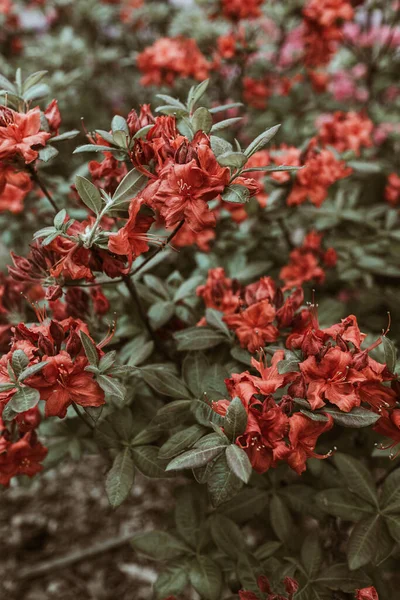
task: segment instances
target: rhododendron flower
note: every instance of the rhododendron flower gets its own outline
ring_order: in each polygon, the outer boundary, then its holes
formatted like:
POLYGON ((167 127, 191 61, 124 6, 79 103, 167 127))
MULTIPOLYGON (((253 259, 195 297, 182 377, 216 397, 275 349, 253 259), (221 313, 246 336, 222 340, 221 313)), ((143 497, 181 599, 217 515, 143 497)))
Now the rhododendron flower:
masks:
MULTIPOLYGON (((284 582, 285 591, 287 595, 275 594, 272 590, 270 583, 267 577, 260 575, 257 580, 257 584, 263 598, 267 600, 293 600, 295 594, 299 588, 298 582, 294 579, 289 577, 285 577, 284 582), (264 593, 268 595, 265 598, 264 593)), ((252 592, 241 590, 239 593, 239 600, 260 600, 260 596, 252 592)))
POLYGON ((48 123, 51 133, 57 136, 59 132, 59 128, 61 124, 61 117, 59 109, 57 100, 53 99, 47 107, 44 112, 44 114, 48 123))
POLYGON ((209 64, 201 53, 194 39, 176 38, 169 38, 166 37, 157 39, 154 44, 140 53, 137 59, 137 65, 139 69, 144 75, 141 80, 142 85, 163 84, 172 85, 177 75, 184 78, 191 77, 199 81, 207 78, 209 69, 209 64))
POLYGON ((272 94, 272 90, 270 84, 267 80, 263 81, 246 76, 243 79, 243 98, 246 103, 255 108, 261 110, 266 108, 268 99, 272 94))
POLYGON ((314 421, 300 413, 296 413, 289 418, 289 438, 291 449, 287 459, 288 464, 292 468, 300 475, 306 468, 306 459, 311 458, 323 459, 330 456, 331 452, 324 455, 317 454, 314 450, 319 437, 324 433, 333 427, 333 419, 329 414, 327 422, 314 421))
POLYGON ((23 200, 32 188, 32 182, 30 176, 26 173, 17 170, 10 165, 4 165, 0 164, 0 212, 7 211, 7 210, 13 213, 20 213, 23 209, 23 200))
POLYGON ((149 185, 140 193, 145 203, 158 210, 165 220, 166 226, 172 228, 184 220, 193 231, 197 232, 215 225, 216 216, 209 208, 207 202, 214 199, 222 192, 229 181, 229 169, 219 165, 210 147, 208 138, 200 132, 193 140, 192 145, 193 149, 192 153, 185 153, 190 160, 181 164, 169 162, 160 172, 159 179, 149 185))
POLYGON ((260 8, 264 0, 247 0, 245 3, 241 0, 222 0, 222 11, 224 16, 233 20, 236 20, 259 17, 262 14, 260 8))
POLYGON ((146 233, 154 221, 153 217, 149 216, 138 215, 140 209, 141 203, 139 199, 134 199, 131 203, 129 209, 129 218, 124 227, 119 230, 117 234, 110 236, 108 243, 108 247, 111 252, 120 255, 126 255, 129 269, 134 258, 145 252, 149 249, 148 240, 146 233))
POLYGON ((88 363, 86 357, 77 357, 74 362, 66 351, 62 351, 54 357, 42 357, 48 364, 43 367, 39 374, 26 381, 30 386, 39 390, 41 399, 46 401, 45 413, 47 417, 56 416, 62 418, 66 416, 68 406, 74 403, 84 407, 97 407, 105 403, 104 392, 93 378, 93 374, 83 370, 88 363))
POLYGON ((366 588, 360 589, 356 591, 356 597, 355 595, 356 600, 379 600, 379 597, 375 587, 371 586, 366 588))
POLYGON ((8 486, 11 478, 17 475, 25 475, 32 477, 43 469, 41 463, 47 455, 47 449, 37 439, 36 433, 33 431, 26 432, 17 442, 12 442, 8 439, 4 437, 4 427, 0 418, 0 485, 8 486))
POLYGON ((324 145, 332 146, 340 152, 351 150, 358 156, 362 147, 368 148, 372 146, 372 134, 374 126, 371 120, 365 115, 357 113, 353 111, 347 112, 337 111, 330 115, 323 115, 317 119, 316 125, 319 129, 318 139, 324 145))
POLYGON ((305 160, 305 167, 297 172, 295 182, 287 200, 289 206, 301 204, 308 199, 317 207, 321 206, 327 196, 329 187, 339 180, 346 177, 352 173, 352 169, 346 166, 344 162, 337 159, 332 152, 326 149, 321 150, 319 153, 312 149, 312 144, 305 160))
POLYGON ((241 303, 240 297, 241 291, 241 286, 237 280, 226 277, 223 267, 219 267, 209 270, 206 284, 198 287, 196 291, 197 295, 203 298, 207 308, 214 308, 221 311, 225 314, 235 313, 241 303))
POLYGON ((267 342, 271 343, 277 340, 279 332, 276 326, 272 324, 276 315, 276 311, 269 301, 265 301, 259 302, 236 314, 226 315, 224 320, 228 326, 234 330, 242 346, 247 348, 250 352, 254 352, 263 347, 267 342))
POLYGON ((26 163, 30 163, 38 157, 38 149, 44 146, 52 134, 39 130, 41 129, 40 116, 40 109, 37 107, 28 111, 27 113, 20 113, 0 105, 0 159, 9 159, 15 156, 22 156, 26 163))
POLYGON ((385 188, 385 198, 388 203, 393 206, 397 206, 400 201, 400 177, 395 173, 391 173, 388 178, 386 187, 385 188))
POLYGON ((336 251, 330 247, 326 252, 321 248, 322 234, 317 234, 314 230, 307 234, 301 247, 293 250, 290 254, 290 259, 289 264, 281 269, 280 273, 280 277, 285 283, 284 290, 300 286, 305 282, 313 280, 317 283, 322 283, 325 278, 325 272, 320 263, 320 261, 331 267, 335 266, 337 259, 336 251))

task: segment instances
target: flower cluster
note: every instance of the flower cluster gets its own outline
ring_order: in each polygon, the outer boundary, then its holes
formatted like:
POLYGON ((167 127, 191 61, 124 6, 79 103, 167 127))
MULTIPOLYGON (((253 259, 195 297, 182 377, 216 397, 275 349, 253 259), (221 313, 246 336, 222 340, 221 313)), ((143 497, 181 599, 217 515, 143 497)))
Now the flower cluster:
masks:
POLYGON ((351 4, 348 0, 309 0, 306 4, 303 10, 304 26, 305 62, 308 67, 315 67, 326 64, 329 62, 336 50, 338 41, 341 39, 341 23, 352 19, 354 13, 351 4))
POLYGON ((324 115, 319 118, 317 124, 319 132, 318 135, 319 141, 324 145, 328 145, 333 147, 339 152, 351 150, 358 156, 362 147, 372 147, 372 142, 373 122, 365 115, 351 111, 347 113, 339 111, 334 113, 329 115, 324 115))
MULTIPOLYGON (((368 355, 381 340, 362 351, 361 344, 365 337, 359 330, 356 319, 352 315, 330 328, 320 329, 314 308, 302 310, 294 319, 294 324, 285 344, 293 353, 292 359, 285 359, 285 350, 277 350, 273 354, 270 366, 262 360, 251 359, 251 365, 259 374, 253 375, 248 371, 234 375, 225 382, 231 398, 239 397, 247 413, 247 424, 245 432, 236 438, 236 444, 246 452, 253 467, 258 473, 263 473, 283 460, 299 474, 305 470, 307 457, 326 458, 332 452, 322 455, 314 453, 319 436, 332 428, 334 422, 329 409, 333 404, 342 412, 347 413, 360 406, 382 415, 376 426, 376 430, 387 435, 390 427, 386 424, 391 417, 397 418, 396 404, 397 398, 396 378, 385 365, 377 362, 368 355), (308 408, 297 412, 299 404, 308 408), (393 382, 393 388, 387 387, 386 382, 393 382)), ((221 400, 213 403, 214 410, 224 416, 231 401, 221 400)))
POLYGON ((335 267, 337 260, 336 252, 333 247, 325 250, 321 247, 323 235, 311 230, 305 237, 302 246, 293 250, 290 254, 290 259, 288 264, 281 269, 280 273, 280 277, 285 283, 284 290, 296 287, 301 287, 303 283, 310 281, 314 281, 321 284, 325 278, 325 272, 323 266, 328 267, 335 267))
MULTIPOLYGON (((269 580, 264 576, 259 576, 257 583, 259 589, 262 595, 261 598, 265 600, 293 600, 299 588, 298 582, 292 578, 286 577, 283 582, 286 593, 285 595, 279 594, 275 594, 272 590, 269 580)), ((253 592, 243 591, 239 591, 239 600, 260 600, 260 596, 253 592)))
MULTIPOLYGON (((295 313, 302 303, 303 295, 301 288, 295 291, 285 299, 281 290, 270 277, 264 277, 257 282, 246 286, 241 286, 238 281, 226 277, 223 268, 217 268, 209 271, 206 284, 197 288, 197 294, 202 297, 207 308, 213 308, 222 312, 224 321, 235 333, 240 342, 241 346, 246 348, 252 353, 262 348, 265 344, 274 342, 278 339, 280 330, 291 326, 295 313)), ((204 324, 204 319, 199 324, 204 324)))
POLYGON ((200 51, 196 43, 193 39, 176 38, 160 38, 151 46, 146 48, 137 58, 137 65, 139 69, 143 74, 141 81, 142 85, 158 85, 163 84, 172 85, 177 77, 193 78, 200 82, 208 76, 209 68, 209 64, 200 51))

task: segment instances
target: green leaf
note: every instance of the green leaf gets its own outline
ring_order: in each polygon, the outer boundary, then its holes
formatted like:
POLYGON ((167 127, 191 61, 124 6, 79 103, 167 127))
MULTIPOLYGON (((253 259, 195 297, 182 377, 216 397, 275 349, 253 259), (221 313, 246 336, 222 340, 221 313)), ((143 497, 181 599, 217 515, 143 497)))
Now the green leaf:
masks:
POLYGON ((214 560, 205 556, 198 556, 191 564, 189 574, 189 579, 191 584, 204 600, 220 600, 222 591, 222 575, 220 569, 214 560))
POLYGON ((40 399, 40 394, 38 390, 25 386, 18 389, 18 391, 14 394, 9 402, 10 407, 14 412, 19 413, 23 413, 37 405, 40 399))
POLYGON ((27 90, 23 95, 24 100, 27 102, 44 98, 50 94, 50 89, 48 85, 43 83, 39 83, 34 85, 27 90))
POLYGON ((276 535, 282 542, 287 543, 293 539, 294 531, 294 524, 290 513, 285 503, 281 499, 280 497, 274 494, 270 502, 270 523, 276 535))
POLYGON ((222 138, 215 136, 211 135, 210 138, 211 148, 216 157, 227 152, 232 152, 232 146, 229 142, 222 138))
POLYGON ((207 429, 200 425, 196 424, 175 433, 163 444, 159 451, 159 459, 168 459, 172 458, 193 445, 202 437, 207 433, 207 429))
POLYGON ((245 488, 238 493, 233 499, 225 503, 219 510, 236 522, 241 523, 246 522, 255 516, 260 514, 265 508, 268 502, 268 493, 267 491, 254 488, 245 488))
MULTIPOLYGON (((48 72, 49 71, 41 70, 43 71, 38 71, 29 75, 25 80, 23 84, 22 91, 25 92, 32 87, 41 81, 45 76, 48 72)), ((13 91, 15 90, 10 90, 13 91)))
POLYGON ((393 512, 400 513, 400 467, 388 475, 383 483, 382 492, 380 500, 381 505, 383 508, 383 512, 393 512))
POLYGON ((80 134, 80 130, 72 130, 68 131, 58 135, 51 138, 52 143, 67 140, 74 139, 76 136, 80 134))
POLYGON ((348 566, 344 563, 338 563, 330 566, 322 571, 315 582, 334 591, 339 590, 348 593, 353 593, 356 588, 361 588, 369 586, 372 583, 368 576, 362 571, 351 571, 350 573, 348 566))
POLYGON ((90 365, 97 366, 99 361, 97 348, 95 344, 91 338, 87 334, 82 331, 79 331, 80 337, 85 353, 90 365))
POLYGON ((221 154, 217 157, 218 163, 222 166, 227 166, 236 168, 240 168, 239 169, 245 165, 248 159, 248 158, 244 153, 240 152, 225 152, 227 153, 221 154))
MULTIPOLYGON (((138 366, 150 357, 153 352, 154 348, 154 342, 151 340, 146 342, 144 336, 139 336, 133 340, 129 343, 130 355, 128 362, 128 366, 138 366)), ((125 345, 124 349, 127 347, 125 345)))
POLYGON ((319 537, 317 532, 311 532, 305 539, 301 548, 301 561, 310 579, 314 579, 319 572, 323 562, 323 555, 319 537))
POLYGON ((18 378, 18 382, 22 382, 27 378, 32 376, 39 372, 42 368, 48 364, 48 361, 43 361, 41 362, 33 365, 24 369, 20 374, 18 378))
POLYGON ((268 129, 262 133, 254 140, 248 146, 245 151, 246 156, 250 157, 265 146, 276 134, 280 128, 280 124, 272 127, 268 129))
POLYGON ((67 214, 65 209, 61 209, 55 216, 53 222, 54 226, 57 230, 61 229, 64 223, 67 214))
POLYGON ((189 580, 186 568, 184 564, 180 564, 175 566, 171 565, 164 571, 160 573, 154 585, 154 590, 158 599, 162 600, 168 597, 168 596, 181 594, 183 590, 186 586, 189 580))
POLYGON ((165 102, 170 105, 175 106, 180 109, 185 111, 187 110, 185 105, 179 100, 168 95, 164 94, 156 94, 156 97, 159 98, 165 102))
POLYGON ((150 478, 164 478, 167 476, 164 468, 160 463, 158 459, 159 449, 155 446, 141 446, 132 449, 132 453, 135 464, 142 474, 150 478))
POLYGON ((196 104, 202 98, 206 91, 208 87, 209 83, 209 79, 207 79, 202 82, 190 90, 188 99, 188 103, 189 111, 191 112, 196 104))
POLYGON ((213 121, 212 116, 208 109, 204 107, 199 107, 194 113, 191 119, 192 125, 194 132, 196 132, 200 130, 206 133, 209 133, 212 127, 213 121))
POLYGON ((108 419, 112 426, 113 430, 117 433, 120 440, 127 442, 131 442, 134 430, 134 423, 132 411, 129 407, 125 407, 119 410, 115 410, 108 418, 108 419))
POLYGON ((75 180, 75 184, 80 197, 86 206, 91 210, 97 215, 99 215, 102 207, 102 198, 100 192, 94 184, 84 177, 78 175, 75 180))
POLYGON ((106 490, 109 501, 112 507, 115 508, 119 506, 127 497, 133 484, 134 478, 134 465, 129 448, 126 448, 119 452, 115 458, 112 467, 107 475, 106 482, 106 490))
POLYGON ((213 506, 217 507, 234 497, 241 488, 243 484, 241 480, 233 473, 229 467, 225 454, 217 459, 212 467, 208 480, 208 488, 213 506))
POLYGON ((326 407, 320 412, 331 415, 336 423, 344 427, 355 428, 360 428, 373 425, 380 417, 380 415, 375 413, 370 410, 360 407, 353 408, 350 412, 346 413, 337 408, 331 407, 326 407))
POLYGON ((148 179, 146 176, 135 169, 131 169, 127 174, 122 180, 115 191, 112 197, 113 206, 117 206, 122 203, 135 197, 140 190, 142 190, 148 179))
POLYGON ((214 514, 210 520, 210 529, 213 540, 217 547, 226 555, 235 560, 239 558, 245 547, 243 535, 238 526, 230 519, 220 514, 214 514))
POLYGON ((98 384, 108 397, 114 397, 122 401, 125 397, 126 389, 124 385, 116 379, 105 375, 100 374, 95 378, 98 384))
POLYGON ((374 482, 370 473, 366 467, 360 461, 353 457, 342 453, 336 453, 334 457, 334 463, 342 475, 346 482, 349 489, 355 493, 361 498, 373 505, 378 506, 378 501, 374 482))
POLYGON ((373 559, 376 552, 378 536, 377 536, 379 529, 378 523, 379 517, 378 515, 373 515, 357 523, 352 531, 348 542, 347 551, 347 557, 350 570, 355 570, 370 563, 373 559))
POLYGON ((244 106, 242 102, 237 102, 235 103, 230 103, 210 108, 209 111, 213 114, 226 111, 227 110, 234 108, 240 108, 244 106))
POLYGON ((199 544, 200 526, 203 515, 202 496, 196 485, 182 487, 178 492, 175 507, 175 522, 178 533, 193 549, 197 549, 199 544))
POLYGON ((232 471, 239 479, 245 483, 248 483, 252 473, 252 467, 249 459, 246 453, 243 449, 233 443, 232 445, 228 446, 226 453, 227 462, 229 467, 232 471))
POLYGON ((206 327, 191 327, 174 334, 174 337, 177 342, 177 351, 189 351, 202 350, 214 347, 227 340, 226 336, 222 334, 222 332, 206 327))
POLYGON ((341 518, 346 521, 358 521, 373 513, 373 507, 369 504, 359 498, 355 494, 348 490, 344 489, 328 489, 318 493, 315 498, 317 504, 323 511, 336 517, 341 518))
POLYGON ((21 350, 15 350, 12 355, 11 363, 14 374, 18 377, 29 364, 29 359, 27 355, 21 350))
POLYGON ((182 372, 185 382, 194 396, 198 398, 201 397, 204 391, 204 379, 208 366, 208 362, 204 354, 198 352, 194 353, 189 353, 185 358, 183 363, 182 372))
POLYGON ((397 359, 397 351, 394 343, 385 336, 382 336, 382 339, 384 351, 384 356, 385 362, 389 371, 394 372, 396 367, 397 359))
POLYGON ((190 415, 191 400, 177 400, 169 403, 160 409, 158 411, 151 424, 166 430, 170 429, 186 421, 190 415))
POLYGON ((246 203, 250 198, 250 192, 248 188, 240 184, 235 184, 233 183, 225 188, 224 192, 221 196, 225 202, 236 203, 246 203))
POLYGON ((73 155, 74 154, 85 152, 120 152, 121 150, 110 146, 91 144, 86 144, 78 147, 73 151, 73 155))
POLYGON ((222 130, 232 126, 242 121, 242 117, 232 117, 234 118, 229 118, 218 122, 214 124, 213 125, 211 129, 211 133, 214 133, 222 130))
POLYGON ((223 320, 223 316, 224 316, 222 312, 212 308, 206 308, 205 315, 208 326, 209 324, 213 328, 220 331, 229 338, 230 336, 230 332, 227 326, 223 320))
POLYGON ((170 301, 161 301, 157 302, 150 307, 148 314, 152 328, 156 330, 164 325, 173 317, 175 310, 175 304, 170 301))
POLYGON ((387 527, 392 538, 400 545, 400 514, 395 514, 385 513, 384 515, 387 527))
POLYGON ((174 470, 180 470, 190 468, 197 468, 205 465, 219 455, 222 451, 226 449, 226 444, 221 443, 221 437, 219 441, 215 440, 215 445, 211 447, 206 447, 194 448, 178 456, 171 461, 166 468, 167 471, 174 470))
POLYGON ((152 531, 136 535, 131 542, 134 549, 138 552, 156 560, 170 560, 192 552, 190 548, 180 540, 176 538, 172 535, 166 532, 160 531, 152 531))
POLYGON ((243 434, 246 428, 247 424, 247 413, 240 398, 236 396, 230 403, 227 409, 224 421, 224 430, 229 439, 233 441, 239 436, 243 434))
POLYGON ((11 82, 4 76, 0 74, 0 89, 3 90, 13 93, 16 93, 16 89, 14 84, 11 82))
POLYGON ((254 554, 255 558, 260 561, 264 561, 275 554, 275 552, 283 545, 279 542, 275 541, 268 541, 263 544, 255 549, 254 554))
POLYGON ((137 131, 132 137, 133 140, 138 139, 142 139, 146 138, 147 134, 154 126, 153 124, 149 124, 149 125, 144 126, 137 131))
POLYGON ((127 122, 125 118, 119 115, 115 115, 112 120, 111 124, 111 128, 113 133, 120 131, 124 132, 127 135, 129 135, 129 128, 127 122))
POLYGON ((140 369, 140 373, 145 382, 157 392, 160 394, 176 398, 186 398, 190 397, 190 393, 184 384, 181 379, 171 373, 160 371, 155 371, 150 364, 148 367, 143 367, 140 369))

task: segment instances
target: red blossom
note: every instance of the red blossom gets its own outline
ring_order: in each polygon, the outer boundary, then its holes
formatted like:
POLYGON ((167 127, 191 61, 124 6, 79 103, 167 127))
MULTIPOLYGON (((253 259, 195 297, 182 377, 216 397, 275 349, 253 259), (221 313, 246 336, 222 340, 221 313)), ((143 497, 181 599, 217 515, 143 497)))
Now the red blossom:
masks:
POLYGON ((41 463, 47 455, 47 449, 37 439, 35 431, 29 431, 22 435, 19 440, 13 442, 9 439, 7 430, 4 429, 4 426, 0 418, 0 485, 8 486, 12 477, 19 475, 25 475, 32 477, 43 469, 41 463))
POLYGON ((396 173, 392 173, 388 176, 387 183, 385 189, 385 198, 388 203, 393 206, 397 206, 400 201, 400 177, 396 173))
POLYGON ((329 414, 327 422, 314 421, 300 413, 296 413, 290 417, 289 423, 290 427, 289 431, 290 453, 287 458, 287 463, 300 475, 306 468, 306 460, 309 458, 316 458, 323 459, 328 457, 331 453, 323 455, 316 454, 314 450, 319 437, 324 433, 333 427, 333 419, 329 414))
POLYGON ((129 218, 125 225, 116 234, 109 237, 108 246, 110 252, 119 255, 126 256, 128 264, 128 271, 135 258, 149 249, 147 233, 155 218, 148 216, 138 215, 141 205, 140 199, 135 199, 130 203, 129 212, 129 218))
POLYGON ((22 212, 23 208, 23 202, 26 196, 32 190, 32 182, 30 176, 25 172, 16 170, 13 166, 10 165, 0 164, 0 212, 7 211, 16 214, 22 212))
POLYGON ((153 45, 147 48, 139 54, 137 61, 137 65, 140 71, 144 74, 141 80, 142 85, 158 85, 163 84, 172 85, 177 76, 184 78, 192 77, 200 82, 208 77, 209 64, 201 53, 194 39, 176 38, 170 38, 164 37, 155 41, 153 45))
POLYGON ((372 135, 374 126, 371 120, 365 115, 353 111, 347 112, 338 111, 329 115, 324 115, 317 120, 317 124, 320 128, 318 136, 320 142, 324 145, 332 146, 340 152, 351 150, 358 156, 362 147, 368 148, 372 146, 372 135))
POLYGON ((356 594, 355 596, 356 600, 379 600, 379 597, 375 587, 371 586, 366 588, 356 590, 356 594))
POLYGON ((11 109, 1 106, 0 109, 0 159, 9 159, 20 155, 26 163, 32 163, 38 156, 38 148, 43 147, 52 135, 41 130, 40 115, 40 109, 37 107, 28 111, 27 113, 18 113, 11 109))

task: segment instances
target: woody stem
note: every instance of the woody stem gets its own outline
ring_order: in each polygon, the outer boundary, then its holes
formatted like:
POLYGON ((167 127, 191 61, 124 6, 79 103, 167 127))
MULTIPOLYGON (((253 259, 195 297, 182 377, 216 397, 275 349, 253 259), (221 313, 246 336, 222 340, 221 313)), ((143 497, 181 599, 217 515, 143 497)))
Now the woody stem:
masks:
POLYGON ((36 170, 32 164, 27 165, 27 169, 33 182, 37 184, 44 194, 52 206, 56 214, 60 211, 59 210, 51 194, 45 185, 41 180, 36 170))
POLYGON ((84 416, 78 409, 75 403, 73 401, 72 406, 73 408, 78 417, 84 422, 87 427, 88 427, 93 431, 95 428, 84 416))
POLYGON ((128 274, 123 277, 123 281, 127 288, 135 306, 142 322, 147 330, 155 345, 160 352, 165 355, 165 352, 161 344, 151 326, 147 315, 141 303, 136 287, 134 283, 128 274))

